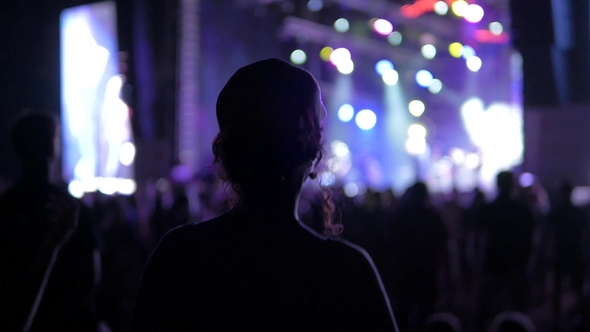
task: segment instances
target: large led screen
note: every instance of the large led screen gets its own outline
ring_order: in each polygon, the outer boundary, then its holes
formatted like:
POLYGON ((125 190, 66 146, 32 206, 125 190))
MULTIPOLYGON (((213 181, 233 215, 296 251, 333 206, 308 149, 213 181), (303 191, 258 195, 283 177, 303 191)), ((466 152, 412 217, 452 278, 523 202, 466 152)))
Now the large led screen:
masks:
POLYGON ((69 183, 70 192, 76 196, 81 196, 85 192, 100 191, 106 194, 131 194, 135 189, 133 166, 135 152, 130 121, 130 110, 120 96, 125 79, 119 72, 117 40, 116 9, 114 2, 109 1, 69 8, 63 11, 60 18, 61 42, 61 112, 63 152, 62 157, 62 174, 65 181, 69 183))

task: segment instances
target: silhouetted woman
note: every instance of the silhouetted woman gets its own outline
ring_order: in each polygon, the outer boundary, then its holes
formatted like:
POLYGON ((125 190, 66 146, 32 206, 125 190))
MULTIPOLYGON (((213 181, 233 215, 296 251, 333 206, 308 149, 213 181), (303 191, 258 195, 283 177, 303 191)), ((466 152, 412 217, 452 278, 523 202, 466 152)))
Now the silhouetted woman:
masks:
POLYGON ((158 245, 145 269, 138 296, 132 330, 256 330, 260 331, 359 330, 387 331, 396 330, 390 306, 378 274, 370 258, 364 250, 338 239, 319 235, 306 228, 297 220, 296 207, 302 184, 308 177, 315 178, 315 168, 322 154, 320 122, 325 114, 318 84, 309 72, 277 59, 269 59, 243 67, 232 76, 219 95, 217 102, 217 118, 220 131, 213 143, 213 152, 225 178, 239 195, 239 201, 230 212, 207 222, 183 226, 169 232, 158 245))

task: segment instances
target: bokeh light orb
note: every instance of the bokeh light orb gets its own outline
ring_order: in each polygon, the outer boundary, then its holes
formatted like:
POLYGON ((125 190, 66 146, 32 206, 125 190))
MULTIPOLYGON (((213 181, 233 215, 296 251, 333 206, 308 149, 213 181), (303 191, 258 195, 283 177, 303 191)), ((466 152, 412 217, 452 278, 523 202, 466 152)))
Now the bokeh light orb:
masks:
POLYGON ((456 0, 451 6, 452 10, 455 15, 459 17, 463 17, 466 13, 467 12, 467 8, 469 5, 466 1, 462 0, 456 0))
POLYGON ((387 40, 391 45, 396 46, 400 45, 403 39, 403 37, 401 33, 397 31, 393 31, 392 33, 388 35, 387 40))
POLYGON ((307 8, 311 11, 315 12, 320 11, 323 7, 323 1, 321 0, 309 0, 307 4, 307 8))
POLYGON ((334 22, 334 26, 333 24, 335 30, 342 33, 346 32, 349 30, 350 26, 349 21, 344 18, 339 18, 334 22))
POLYGON ((135 145, 131 142, 125 142, 121 144, 119 152, 119 160, 122 165, 126 166, 130 166, 134 161, 136 153, 136 149, 135 145))
POLYGON ((359 111, 356 116, 355 121, 358 127, 363 130, 370 130, 376 125, 377 119, 376 115, 372 110, 366 109, 359 111))
POLYGON ((471 23, 476 23, 480 22, 483 18, 485 13, 482 7, 476 4, 469 4, 467 8, 464 16, 465 20, 471 23))
POLYGON ((489 24, 489 29, 491 33, 495 35, 499 35, 503 33, 504 29, 502 24, 499 22, 493 22, 489 24))
POLYGON ((349 183, 345 185, 343 189, 346 196, 349 197, 354 197, 359 194, 359 189, 356 183, 349 183))
POLYGON ((434 94, 439 94, 442 89, 443 86, 441 81, 438 79, 433 79, 432 83, 428 88, 429 91, 434 94))
POLYGON ((415 77, 417 84, 422 87, 429 87, 432 83, 434 79, 433 75, 427 70, 420 70, 416 73, 415 77))
POLYGON ((456 58, 460 58, 463 54, 463 50, 464 48, 462 44, 458 42, 454 42, 449 45, 449 52, 452 57, 456 58))
POLYGON ((349 60, 339 63, 337 66, 338 71, 342 74, 343 74, 347 75, 352 73, 354 69, 354 64, 352 60, 348 59, 349 60))
POLYGON ((320 52, 320 58, 324 61, 330 61, 330 57, 333 51, 334 51, 332 47, 327 46, 323 48, 322 49, 320 52))
POLYGON ((306 62, 307 58, 307 56, 305 52, 303 50, 297 49, 292 52, 290 56, 290 59, 293 64, 300 65, 306 62))
POLYGON ((396 85, 399 79, 399 75, 398 72, 393 69, 392 69, 383 73, 382 78, 383 82, 388 85, 391 86, 396 85))
POLYGON ((423 125, 419 124, 413 124, 409 126, 408 131, 408 137, 411 139, 417 139, 419 138, 424 139, 427 135, 427 131, 425 127, 423 125))
POLYGON ((383 19, 375 19, 372 25, 374 30, 379 34, 384 35, 388 35, 392 33, 393 31, 393 27, 392 23, 387 20, 383 19))
POLYGON ((337 114, 340 121, 345 122, 349 122, 354 116, 354 108, 352 105, 348 104, 343 104, 339 109, 337 114))
POLYGON ((435 13, 442 16, 442 15, 446 15, 448 12, 449 8, 448 4, 444 1, 439 1, 435 3, 433 8, 435 13))
POLYGON ((427 59, 433 59, 436 55, 437 51, 435 46, 431 44, 427 44, 422 46, 421 51, 422 55, 427 59))
POLYGON ((410 114, 415 117, 420 117, 425 111, 425 106, 423 102, 419 100, 413 100, 409 103, 408 107, 410 114))
POLYGON ((520 183, 521 187, 526 188, 530 187, 534 184, 535 180, 535 176, 532 174, 527 172, 523 172, 519 177, 519 185, 520 183))
POLYGON ((409 154, 414 155, 421 155, 426 152, 427 148, 427 144, 425 139, 423 138, 410 138, 406 141, 405 146, 406 150, 409 154))
POLYGON ((84 195, 84 187, 83 183, 79 180, 73 180, 69 183, 68 188, 68 192, 73 196, 77 198, 82 198, 84 195))
POLYGON ((393 63, 389 60, 385 59, 378 61, 375 66, 375 71, 376 71, 378 75, 382 76, 386 71, 392 70, 395 68, 394 67, 393 63))
POLYGON ((472 46, 466 45, 464 45, 463 48, 462 57, 465 59, 467 59, 471 57, 476 55, 476 51, 475 50, 472 46))
POLYGON ((481 69, 482 65, 482 61, 479 57, 475 56, 472 56, 466 60, 466 64, 469 70, 473 72, 477 72, 481 69))
POLYGON ((340 157, 344 157, 351 153, 347 144, 341 141, 337 140, 336 140, 332 142, 331 141, 330 147, 335 156, 340 157))
POLYGON ((349 50, 345 48, 338 48, 334 50, 333 50, 330 55, 330 60, 333 65, 337 66, 342 63, 349 62, 351 59, 351 54, 349 50))

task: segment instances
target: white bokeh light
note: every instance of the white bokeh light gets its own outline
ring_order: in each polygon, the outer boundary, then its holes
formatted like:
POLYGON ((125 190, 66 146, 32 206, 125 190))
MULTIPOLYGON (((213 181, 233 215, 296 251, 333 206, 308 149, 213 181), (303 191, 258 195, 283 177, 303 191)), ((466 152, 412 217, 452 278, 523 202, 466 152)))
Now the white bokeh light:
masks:
POLYGON ((433 79, 432 83, 428 88, 429 91, 434 94, 439 94, 442 89, 443 86, 441 81, 438 79, 433 79))
POLYGON ((106 195, 112 195, 116 193, 118 189, 118 182, 119 182, 117 178, 110 177, 107 177, 99 179, 98 186, 98 191, 106 195))
POLYGON ((407 152, 412 155, 421 155, 426 152, 427 148, 427 144, 425 139, 423 138, 418 137, 414 138, 409 138, 406 140, 405 147, 407 152))
POLYGON ((481 69, 482 65, 482 61, 479 57, 475 56, 472 56, 466 60, 466 64, 469 70, 473 72, 477 72, 481 69))
POLYGON ((464 45, 462 50, 462 54, 461 56, 465 59, 467 59, 471 57, 476 56, 476 52, 474 48, 473 47, 468 45, 464 45))
POLYGON ((126 196, 134 194, 137 188, 137 186, 136 182, 132 179, 119 179, 118 183, 117 192, 121 194, 126 196))
POLYGON ((136 153, 136 149, 134 144, 131 142, 125 142, 120 146, 119 153, 119 160, 122 165, 126 166, 130 166, 133 162, 135 158, 136 153))
POLYGON ((482 7, 476 4, 471 4, 469 5, 468 5, 464 14, 464 16, 465 20, 471 23, 477 23, 481 21, 483 19, 484 15, 484 11, 482 7))
POLYGON ((350 26, 348 20, 347 20, 344 18, 340 18, 336 20, 334 24, 334 29, 339 32, 343 33, 348 31, 350 26))
POLYGON ((442 16, 442 15, 446 15, 448 12, 449 8, 448 4, 444 1, 439 1, 435 3, 433 8, 435 13, 442 16))
POLYGON ((427 131, 426 129, 423 125, 419 124, 413 124, 409 126, 408 131, 408 137, 411 139, 415 139, 420 138, 424 139, 427 135, 427 131))
POLYGON ((344 192, 347 197, 354 197, 359 194, 359 188, 357 184, 353 183, 349 183, 344 186, 344 192))
POLYGON ((307 55, 306 54, 303 50, 298 49, 296 50, 295 50, 291 53, 290 58, 291 62, 297 65, 299 65, 305 63, 307 59, 307 55))
POLYGON ((382 76, 386 71, 392 70, 394 69, 394 65, 393 64, 390 60, 384 59, 382 59, 377 62, 375 66, 375 71, 376 71, 378 75, 382 76))
POLYGON ((399 76, 398 72, 392 69, 383 73, 382 78, 383 82, 388 85, 392 86, 396 84, 397 84, 398 80, 399 80, 399 76))
POLYGON ((412 100, 409 104, 408 108, 411 115, 415 117, 420 117, 425 111, 425 106, 423 102, 419 100, 412 100))
POLYGON ((423 46, 422 45, 421 52, 425 59, 433 59, 436 55, 437 51, 435 46, 431 44, 427 44, 423 46))
POLYGON ((349 59, 349 60, 339 63, 337 66, 338 71, 342 74, 343 74, 347 75, 352 73, 354 69, 354 65, 353 61, 349 59))
POLYGON ((378 33, 382 35, 388 35, 393 32, 393 25, 388 21, 384 19, 375 19, 373 23, 373 29, 378 33))
POLYGON ((340 121, 345 122, 349 122, 354 116, 354 108, 352 105, 348 104, 343 104, 339 109, 337 114, 340 121))
POLYGON ((68 188, 68 192, 74 197, 78 198, 82 198, 84 196, 85 190, 84 192, 84 187, 81 181, 79 180, 73 180, 69 183, 68 188))
POLYGON ((345 48, 337 48, 332 51, 330 55, 330 61, 333 65, 337 66, 342 63, 344 63, 351 60, 351 54, 349 50, 345 48))
POLYGON ((363 130, 368 130, 372 129, 375 125, 377 121, 377 119, 376 114, 372 111, 368 109, 364 109, 359 112, 356 116, 355 120, 358 127, 363 130))
POLYGON ((467 12, 467 8, 469 5, 466 1, 462 0, 456 0, 451 6, 453 12, 456 16, 463 17, 467 12))
POLYGON ((489 24, 489 29, 491 33, 495 35, 498 35, 502 34, 504 29, 502 24, 499 22, 493 22, 489 24))
POLYGON ((419 70, 416 74, 415 78, 418 85, 422 86, 423 87, 429 87, 432 83, 434 79, 433 75, 427 70, 419 70))
POLYGON ((396 46, 400 45, 403 39, 402 35, 401 33, 397 31, 393 31, 392 33, 388 35, 387 39, 390 44, 394 46, 396 46))

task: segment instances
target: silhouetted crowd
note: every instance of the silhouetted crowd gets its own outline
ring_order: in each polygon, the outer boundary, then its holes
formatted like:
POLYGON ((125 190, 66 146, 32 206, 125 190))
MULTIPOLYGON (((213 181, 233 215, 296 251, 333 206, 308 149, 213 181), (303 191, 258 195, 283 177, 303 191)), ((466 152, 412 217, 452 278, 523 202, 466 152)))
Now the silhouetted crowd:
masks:
MULTIPOLYGON (((370 190, 349 198, 338 185, 331 189, 331 198, 334 202, 336 221, 344 226, 341 237, 366 249, 373 259, 381 275, 401 331, 483 331, 492 326, 499 327, 498 317, 521 327, 504 331, 585 331, 588 327, 588 278, 590 235, 586 208, 574 207, 571 202, 572 185, 564 181, 549 204, 546 194, 538 184, 525 188, 517 187, 511 173, 505 172, 498 175, 498 195, 487 199, 480 190, 431 195, 423 183, 417 182, 398 198, 391 190, 381 192, 370 190)), ((86 225, 84 239, 72 245, 61 267, 65 276, 75 270, 80 283, 85 283, 92 297, 84 315, 63 314, 99 325, 103 331, 126 331, 133 311, 135 298, 143 267, 155 245, 167 231, 184 224, 203 221, 226 212, 230 205, 231 191, 210 172, 202 172, 190 184, 180 184, 164 179, 145 184, 132 196, 109 196, 98 193, 88 193, 82 198, 81 224, 86 225), (98 253, 99 261, 92 262, 92 250, 98 253), (196 194, 197 201, 189 203, 190 193, 196 194)), ((323 231, 320 215, 324 192, 313 188, 305 188, 299 206, 302 218, 307 225, 319 232, 323 231)), ((7 197, 19 190, 28 197, 19 203, 33 207, 36 198, 23 183, 8 191, 7 197)), ((46 298, 65 296, 61 291, 55 294, 48 292, 46 298)), ((49 307, 46 316, 52 316, 57 308, 49 307)), ((21 257, 19 252, 7 256, 21 257)), ((15 238, 15 233, 2 233, 15 238)))

